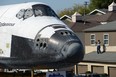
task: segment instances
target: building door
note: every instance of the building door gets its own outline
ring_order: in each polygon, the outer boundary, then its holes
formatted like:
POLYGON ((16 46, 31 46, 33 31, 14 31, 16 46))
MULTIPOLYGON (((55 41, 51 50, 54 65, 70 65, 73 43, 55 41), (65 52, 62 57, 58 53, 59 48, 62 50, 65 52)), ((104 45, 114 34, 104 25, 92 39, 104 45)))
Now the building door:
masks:
POLYGON ((93 73, 103 74, 104 72, 104 67, 102 66, 92 66, 92 68, 91 68, 93 73))
POLYGON ((116 77, 116 67, 109 67, 108 70, 109 77, 116 77))
POLYGON ((82 73, 86 73, 88 69, 87 70, 87 65, 78 65, 78 74, 82 73))

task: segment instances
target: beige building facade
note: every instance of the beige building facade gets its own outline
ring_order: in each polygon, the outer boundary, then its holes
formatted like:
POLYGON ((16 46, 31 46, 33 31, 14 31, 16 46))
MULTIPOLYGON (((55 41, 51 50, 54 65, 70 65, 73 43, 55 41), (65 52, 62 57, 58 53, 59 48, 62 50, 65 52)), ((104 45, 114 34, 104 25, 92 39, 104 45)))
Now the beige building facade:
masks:
POLYGON ((101 51, 103 51, 103 47, 102 49, 104 43, 105 43, 106 49, 106 51, 111 52, 116 52, 116 40, 115 42, 116 36, 116 32, 111 32, 113 31, 109 32, 85 32, 85 39, 86 37, 85 42, 85 52, 88 53, 98 50, 97 49, 96 43, 99 39, 101 42, 101 51))
POLYGON ((87 63, 81 62, 78 66, 78 73, 83 73, 89 71, 93 73, 103 74, 104 72, 106 74, 110 77, 115 77, 116 75, 116 64, 112 64, 98 63, 91 63, 87 62, 89 63, 85 62, 87 63))

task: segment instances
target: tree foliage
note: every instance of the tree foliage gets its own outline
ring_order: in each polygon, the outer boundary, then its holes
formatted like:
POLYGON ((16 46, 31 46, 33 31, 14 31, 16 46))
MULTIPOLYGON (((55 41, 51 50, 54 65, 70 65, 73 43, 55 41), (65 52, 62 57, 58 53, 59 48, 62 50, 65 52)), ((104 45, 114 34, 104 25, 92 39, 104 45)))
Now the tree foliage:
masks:
POLYGON ((73 7, 73 11, 76 12, 76 11, 81 14, 83 15, 89 13, 89 8, 84 6, 85 5, 79 5, 75 4, 73 7))
POLYGON ((65 9, 59 12, 58 14, 60 17, 66 14, 66 15, 70 15, 69 16, 75 13, 76 12, 77 12, 83 15, 89 13, 89 8, 84 6, 85 5, 79 5, 75 4, 72 8, 65 9))
POLYGON ((89 8, 92 10, 97 9, 107 9, 108 7, 113 1, 116 2, 116 0, 90 0, 89 8))
POLYGON ((68 8, 66 9, 65 9, 59 12, 58 14, 60 17, 64 15, 72 15, 73 13, 72 8, 68 8))
POLYGON ((83 15, 86 14, 87 14, 91 11, 95 9, 107 9, 108 7, 113 1, 116 2, 116 0, 90 0, 90 2, 88 6, 88 7, 83 6, 85 5, 79 5, 75 4, 72 8, 65 9, 58 13, 58 14, 60 17, 66 14, 67 15, 71 15, 75 13, 76 12, 77 12, 83 15))

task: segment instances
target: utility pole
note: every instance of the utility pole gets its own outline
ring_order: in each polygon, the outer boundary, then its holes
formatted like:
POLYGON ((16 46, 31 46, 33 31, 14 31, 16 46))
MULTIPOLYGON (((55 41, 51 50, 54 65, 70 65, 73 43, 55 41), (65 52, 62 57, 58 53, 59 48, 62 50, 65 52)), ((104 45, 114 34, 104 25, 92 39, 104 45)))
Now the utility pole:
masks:
POLYGON ((86 15, 86 11, 88 3, 86 0, 84 3, 85 8, 84 11, 84 17, 86 15))
POLYGON ((86 0, 84 3, 84 8, 85 6, 84 11, 84 25, 86 22, 86 16, 85 18, 86 14, 86 11, 88 3, 86 0))

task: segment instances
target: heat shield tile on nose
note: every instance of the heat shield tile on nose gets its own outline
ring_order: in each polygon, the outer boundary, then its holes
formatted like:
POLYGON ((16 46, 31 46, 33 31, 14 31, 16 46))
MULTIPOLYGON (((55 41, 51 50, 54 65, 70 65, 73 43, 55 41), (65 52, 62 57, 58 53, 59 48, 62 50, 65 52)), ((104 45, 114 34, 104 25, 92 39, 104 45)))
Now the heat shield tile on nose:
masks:
POLYGON ((81 45, 78 43, 73 43, 69 45, 67 52, 67 56, 69 56, 69 57, 75 54, 79 51, 81 51, 81 45))

